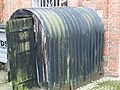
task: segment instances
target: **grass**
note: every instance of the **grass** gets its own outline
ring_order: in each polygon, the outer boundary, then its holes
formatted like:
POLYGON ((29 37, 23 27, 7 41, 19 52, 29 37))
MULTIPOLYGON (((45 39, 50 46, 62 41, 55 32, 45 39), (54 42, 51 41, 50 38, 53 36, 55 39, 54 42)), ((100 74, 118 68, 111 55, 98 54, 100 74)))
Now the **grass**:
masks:
POLYGON ((116 80, 106 80, 108 81, 98 82, 97 82, 96 86, 91 89, 92 90, 120 90, 120 81, 116 80))
POLYGON ((118 78, 104 77, 96 81, 94 81, 91 83, 85 86, 81 87, 75 90, 120 90, 120 79, 118 78))

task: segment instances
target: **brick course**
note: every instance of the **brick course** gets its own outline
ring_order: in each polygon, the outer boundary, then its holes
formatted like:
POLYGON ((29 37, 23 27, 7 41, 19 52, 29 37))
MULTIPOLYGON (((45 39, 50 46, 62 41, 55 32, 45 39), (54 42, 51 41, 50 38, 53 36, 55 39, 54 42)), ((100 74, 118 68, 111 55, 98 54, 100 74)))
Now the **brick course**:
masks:
POLYGON ((32 1, 30 0, 5 0, 3 1, 4 7, 3 13, 4 17, 3 15, 4 21, 4 22, 8 20, 14 11, 20 8, 28 8, 32 7, 32 1))
POLYGON ((79 4, 78 0, 69 0, 68 5, 69 6, 73 7, 77 7, 79 4))
MULTIPOLYGON (((109 9, 110 7, 110 16, 109 14, 110 22, 109 20, 110 24, 109 22, 110 26, 109 28, 110 34, 109 33, 110 39, 109 37, 110 41, 110 49, 109 54, 110 52, 109 57, 110 57, 109 61, 111 62, 113 62, 109 64, 109 72, 113 72, 109 74, 111 74, 111 75, 115 73, 119 73, 120 72, 119 69, 120 68, 119 63, 120 63, 119 60, 119 56, 120 50, 119 52, 120 45, 119 47, 120 43, 120 0, 110 0, 109 9), (112 63, 117 64, 115 66, 112 64, 112 63)), ((120 75, 115 74, 117 75, 114 76, 120 76, 120 75)))
POLYGON ((3 6, 3 0, 0 0, 0 22, 2 22, 3 16, 2 18, 2 14, 3 10, 2 12, 3 6))

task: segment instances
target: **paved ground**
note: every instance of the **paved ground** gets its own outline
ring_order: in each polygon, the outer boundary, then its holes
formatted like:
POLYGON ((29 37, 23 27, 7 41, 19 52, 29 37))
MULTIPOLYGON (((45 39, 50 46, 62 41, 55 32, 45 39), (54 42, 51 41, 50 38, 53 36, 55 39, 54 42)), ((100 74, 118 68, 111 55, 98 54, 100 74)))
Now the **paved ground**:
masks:
POLYGON ((8 83, 7 78, 7 72, 2 70, 1 72, 0 70, 0 90, 12 90, 12 84, 10 83, 8 83))
MULTIPOLYGON (((114 78, 108 77, 104 77, 99 80, 93 82, 85 86, 81 87, 75 90, 119 90, 120 90, 119 86, 120 88, 120 78, 114 78), (94 88, 97 87, 98 83, 100 85, 100 83, 104 82, 107 81, 107 83, 103 83, 107 85, 108 89, 106 87, 105 85, 100 86, 99 88, 97 89, 94 88), (114 89, 115 85, 117 87, 115 88, 119 88, 118 89, 114 89), (112 83, 110 82, 108 81, 112 81, 112 83), (115 81, 117 80, 118 82, 115 81), (114 80, 115 82, 113 82, 114 80), (105 87, 106 89, 104 89, 105 87), (110 89, 111 88, 113 89, 110 89)), ((2 70, 0 70, 0 90, 12 90, 12 84, 10 83, 8 83, 7 78, 7 72, 2 70)), ((38 88, 32 88, 34 89, 29 89, 32 90, 41 90, 38 88)))
MULTIPOLYGON (((0 90, 12 90, 12 83, 10 81, 8 84, 7 72, 2 70, 0 70, 0 90)), ((41 90, 43 89, 35 88, 33 88, 31 89, 29 90, 41 90)))

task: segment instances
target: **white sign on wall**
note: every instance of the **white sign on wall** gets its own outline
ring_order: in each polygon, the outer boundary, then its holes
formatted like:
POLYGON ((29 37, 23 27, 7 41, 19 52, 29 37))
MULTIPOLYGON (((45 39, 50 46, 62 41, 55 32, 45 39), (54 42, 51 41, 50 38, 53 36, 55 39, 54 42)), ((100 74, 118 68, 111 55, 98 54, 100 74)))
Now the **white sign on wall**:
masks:
MULTIPOLYGON (((0 62, 7 63, 7 47, 6 36, 5 32, 0 32, 0 62)), ((1 30, 0 29, 0 31, 1 31, 1 30)))

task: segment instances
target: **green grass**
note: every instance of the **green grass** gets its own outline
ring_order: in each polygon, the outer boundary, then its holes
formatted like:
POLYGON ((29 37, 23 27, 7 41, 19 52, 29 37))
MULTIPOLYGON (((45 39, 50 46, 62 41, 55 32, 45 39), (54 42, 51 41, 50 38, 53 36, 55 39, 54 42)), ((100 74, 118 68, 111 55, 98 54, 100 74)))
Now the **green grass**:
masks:
POLYGON ((120 81, 116 80, 108 80, 104 81, 100 81, 102 82, 97 81, 95 87, 94 87, 90 90, 120 90, 120 81))

